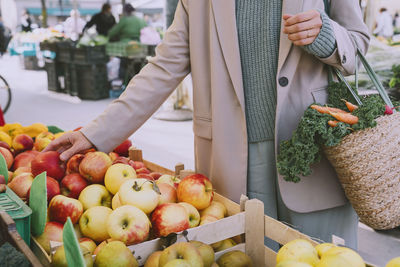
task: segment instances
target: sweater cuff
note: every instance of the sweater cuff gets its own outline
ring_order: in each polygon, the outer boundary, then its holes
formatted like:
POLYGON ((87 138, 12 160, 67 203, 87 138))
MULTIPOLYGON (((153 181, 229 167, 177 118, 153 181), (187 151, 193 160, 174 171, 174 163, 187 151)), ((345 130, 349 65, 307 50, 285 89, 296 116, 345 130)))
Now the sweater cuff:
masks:
POLYGON ((321 16, 322 22, 322 26, 320 32, 315 40, 310 44, 303 47, 306 51, 320 58, 326 58, 332 55, 337 47, 336 43, 336 39, 334 33, 333 28, 331 24, 330 19, 325 12, 319 10, 321 16))

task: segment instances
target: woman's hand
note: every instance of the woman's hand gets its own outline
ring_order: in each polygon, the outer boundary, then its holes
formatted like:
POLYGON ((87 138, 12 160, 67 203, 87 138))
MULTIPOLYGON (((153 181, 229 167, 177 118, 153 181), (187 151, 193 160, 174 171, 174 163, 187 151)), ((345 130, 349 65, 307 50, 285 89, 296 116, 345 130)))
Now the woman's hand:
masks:
POLYGON ((67 161, 71 157, 76 154, 85 150, 92 148, 93 144, 79 131, 75 131, 73 132, 69 132, 54 140, 43 150, 43 152, 48 151, 57 151, 61 153, 60 158, 63 161, 67 161))
POLYGON ((297 46, 303 46, 308 45, 314 42, 320 32, 322 25, 322 21, 321 16, 319 11, 315 10, 312 10, 294 15, 287 14, 283 14, 284 26, 283 32, 287 34, 289 39, 297 46))

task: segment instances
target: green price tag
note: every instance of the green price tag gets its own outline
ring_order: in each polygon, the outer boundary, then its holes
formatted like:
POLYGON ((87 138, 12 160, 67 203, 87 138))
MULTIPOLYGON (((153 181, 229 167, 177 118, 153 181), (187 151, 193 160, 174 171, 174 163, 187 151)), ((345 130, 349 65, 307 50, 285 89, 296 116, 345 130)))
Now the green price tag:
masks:
POLYGON ((7 164, 5 160, 5 159, 1 153, 0 154, 0 175, 3 175, 5 179, 6 185, 8 182, 8 171, 7 164))
POLYGON ((68 218, 63 229, 63 241, 64 249, 68 266, 81 267, 86 267, 85 263, 82 252, 81 252, 80 248, 73 225, 69 217, 68 218))
POLYGON ((34 236, 38 236, 42 234, 44 230, 46 224, 47 214, 47 188, 46 184, 47 176, 45 171, 34 178, 30 191, 29 204, 30 208, 32 209, 31 226, 32 233, 34 236))

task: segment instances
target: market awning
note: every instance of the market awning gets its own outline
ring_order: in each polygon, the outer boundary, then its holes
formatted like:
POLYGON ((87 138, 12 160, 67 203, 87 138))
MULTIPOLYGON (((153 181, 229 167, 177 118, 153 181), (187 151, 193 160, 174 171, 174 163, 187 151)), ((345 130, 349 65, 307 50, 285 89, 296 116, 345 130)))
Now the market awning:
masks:
MULTIPOLYGON (((70 13, 73 8, 65 8, 61 9, 58 7, 54 8, 47 8, 47 14, 51 16, 70 16, 70 13)), ((92 15, 97 13, 101 11, 98 9, 78 8, 80 9, 78 9, 81 15, 92 15)), ((41 8, 27 8, 30 14, 35 15, 40 15, 43 13, 42 12, 41 8)))

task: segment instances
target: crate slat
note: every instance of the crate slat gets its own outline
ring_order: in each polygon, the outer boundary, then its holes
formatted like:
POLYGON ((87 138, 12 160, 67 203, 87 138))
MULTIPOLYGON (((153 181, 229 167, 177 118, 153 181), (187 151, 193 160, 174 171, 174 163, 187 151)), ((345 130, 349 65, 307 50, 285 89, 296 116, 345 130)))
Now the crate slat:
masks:
MULTIPOLYGON (((219 220, 218 221, 193 228, 187 230, 188 234, 187 237, 189 240, 193 240, 200 241, 207 244, 211 244, 228 238, 242 234, 245 230, 245 213, 241 213, 219 220)), ((135 257, 140 257, 138 260, 139 264, 144 264, 147 259, 154 251, 161 250, 161 245, 160 238, 127 247, 134 252, 135 257)), ((186 238, 180 233, 177 238, 177 242, 185 242, 186 238)))
POLYGON ((264 221, 265 223, 265 236, 283 245, 295 239, 304 239, 312 243, 314 246, 318 244, 317 242, 313 240, 308 236, 304 234, 303 234, 296 230, 270 217, 265 215, 264 221))
POLYGON ((271 249, 265 246, 264 245, 265 261, 265 266, 268 267, 275 267, 276 259, 276 257, 277 253, 271 249))
POLYGON ((254 262, 255 266, 265 266, 264 240, 264 236, 259 234, 264 232, 265 225, 263 220, 264 218, 264 204, 260 201, 256 199, 253 199, 245 202, 245 227, 246 253, 254 262))

